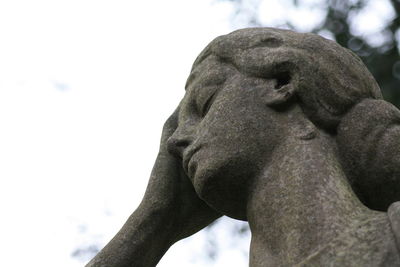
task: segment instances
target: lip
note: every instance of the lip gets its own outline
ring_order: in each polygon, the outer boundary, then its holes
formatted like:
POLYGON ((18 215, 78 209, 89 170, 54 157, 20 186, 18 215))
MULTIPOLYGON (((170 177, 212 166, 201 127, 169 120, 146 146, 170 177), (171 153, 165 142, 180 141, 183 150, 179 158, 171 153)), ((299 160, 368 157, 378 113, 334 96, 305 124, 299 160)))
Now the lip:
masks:
POLYGON ((184 172, 185 170, 186 175, 190 177, 189 172, 189 165, 190 161, 193 156, 200 148, 200 146, 196 146, 198 147, 191 147, 186 150, 183 155, 183 163, 182 161, 184 172))

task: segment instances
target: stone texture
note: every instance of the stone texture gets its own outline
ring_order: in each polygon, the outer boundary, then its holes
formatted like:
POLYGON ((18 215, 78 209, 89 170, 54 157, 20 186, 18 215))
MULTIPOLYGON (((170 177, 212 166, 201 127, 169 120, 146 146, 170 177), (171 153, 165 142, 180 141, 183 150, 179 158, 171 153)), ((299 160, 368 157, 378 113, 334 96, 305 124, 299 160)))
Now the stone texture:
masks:
POLYGON ((162 135, 160 149, 143 201, 116 236, 87 266, 95 267, 154 266, 173 243, 195 233, 222 215, 248 221, 252 235, 249 266, 400 266, 399 242, 400 196, 400 111, 383 100, 377 83, 358 57, 350 51, 333 42, 316 35, 269 28, 252 28, 237 31, 217 38, 210 43, 196 59, 186 85, 186 94, 176 110, 165 124, 162 135))

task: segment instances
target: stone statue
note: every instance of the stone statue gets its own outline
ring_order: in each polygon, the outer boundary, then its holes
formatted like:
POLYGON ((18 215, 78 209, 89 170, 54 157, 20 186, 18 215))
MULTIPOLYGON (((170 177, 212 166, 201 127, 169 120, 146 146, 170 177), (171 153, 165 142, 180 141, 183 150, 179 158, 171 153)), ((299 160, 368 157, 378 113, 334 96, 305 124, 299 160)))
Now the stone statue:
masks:
POLYGON ((153 267, 173 243, 197 232, 222 215, 249 222, 252 236, 250 254, 250 267, 279 266, 400 266, 400 203, 400 163, 400 111, 383 99, 377 84, 358 56, 334 42, 315 35, 270 28, 252 28, 237 31, 214 39, 196 59, 186 85, 186 94, 176 110, 165 124, 161 140, 160 151, 154 166, 145 195, 140 205, 113 239, 87 266, 94 267, 153 267))

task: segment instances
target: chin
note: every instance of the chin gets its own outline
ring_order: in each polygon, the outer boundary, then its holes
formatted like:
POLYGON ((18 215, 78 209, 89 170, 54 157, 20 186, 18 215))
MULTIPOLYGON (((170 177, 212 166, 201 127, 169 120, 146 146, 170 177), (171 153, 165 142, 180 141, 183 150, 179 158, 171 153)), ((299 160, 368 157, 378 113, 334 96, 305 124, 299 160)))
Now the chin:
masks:
POLYGON ((224 215, 237 219, 247 221, 247 212, 248 186, 252 176, 248 170, 249 164, 244 168, 238 169, 238 165, 232 160, 227 163, 209 160, 206 160, 196 165, 196 169, 193 175, 192 181, 197 194, 203 200, 210 206, 224 215))

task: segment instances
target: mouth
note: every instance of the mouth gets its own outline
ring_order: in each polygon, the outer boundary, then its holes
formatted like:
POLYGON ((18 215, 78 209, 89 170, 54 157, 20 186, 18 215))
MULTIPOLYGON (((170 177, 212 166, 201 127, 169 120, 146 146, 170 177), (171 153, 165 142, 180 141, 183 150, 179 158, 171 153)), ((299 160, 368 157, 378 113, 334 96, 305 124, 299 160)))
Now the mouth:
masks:
POLYGON ((191 176, 193 173, 193 168, 190 168, 190 162, 193 156, 200 148, 200 146, 196 147, 189 148, 183 155, 183 163, 182 161, 184 171, 189 178, 191 178, 191 176))

